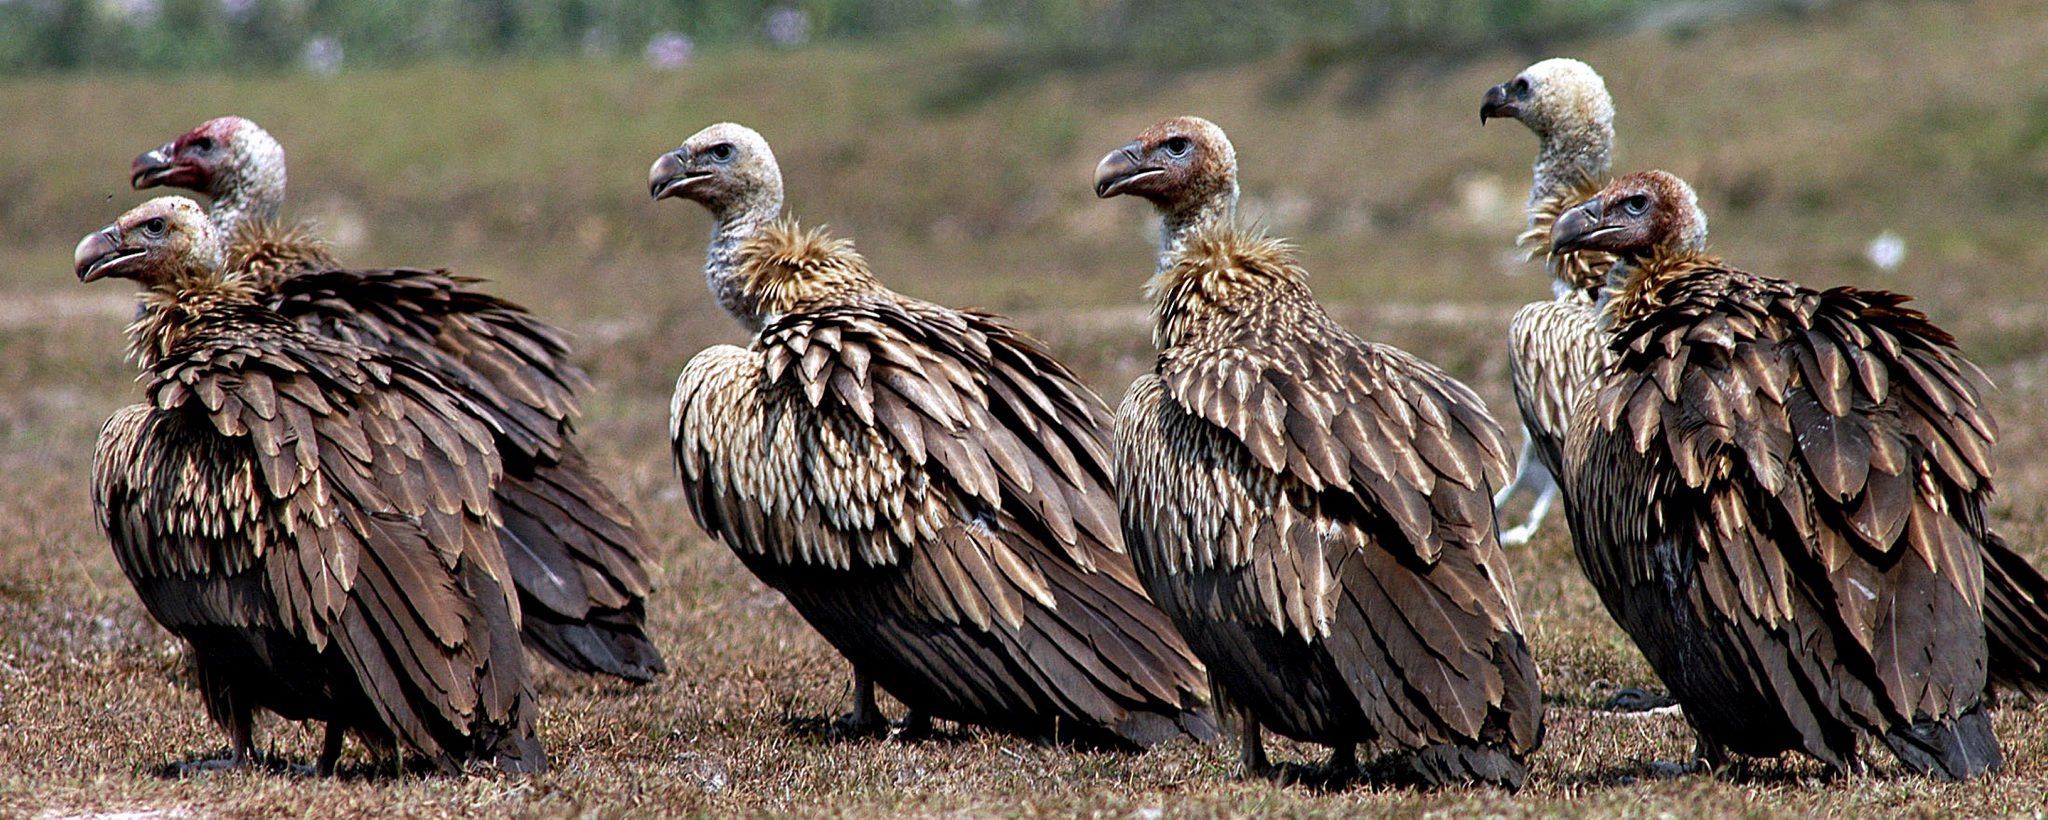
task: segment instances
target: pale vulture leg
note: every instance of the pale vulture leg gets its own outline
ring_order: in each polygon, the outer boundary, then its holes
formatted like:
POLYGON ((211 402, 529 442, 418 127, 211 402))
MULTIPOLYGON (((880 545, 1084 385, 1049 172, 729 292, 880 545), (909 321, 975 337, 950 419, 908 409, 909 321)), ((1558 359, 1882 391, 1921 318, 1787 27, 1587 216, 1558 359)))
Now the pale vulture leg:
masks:
POLYGON ((1529 513, 1520 526, 1500 531, 1501 544, 1510 546, 1524 544, 1531 540, 1554 503, 1558 494, 1557 482, 1536 456, 1532 436, 1524 426, 1524 444, 1518 457, 1516 476, 1510 484, 1495 494, 1494 503, 1497 509, 1502 509, 1518 496, 1531 493, 1536 494, 1529 513))
POLYGON ((832 730, 834 734, 845 737, 855 737, 879 735, 887 731, 888 725, 878 706, 873 679, 856 668, 855 673, 855 699, 852 711, 833 721, 832 730))

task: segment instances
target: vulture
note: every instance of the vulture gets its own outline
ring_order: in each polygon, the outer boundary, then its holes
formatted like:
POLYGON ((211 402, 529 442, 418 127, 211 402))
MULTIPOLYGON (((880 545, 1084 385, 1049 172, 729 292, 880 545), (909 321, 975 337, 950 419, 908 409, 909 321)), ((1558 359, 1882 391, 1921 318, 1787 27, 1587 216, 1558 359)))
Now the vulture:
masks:
POLYGON ((1203 670, 1165 615, 1148 599, 1123 548, 1117 523, 1107 407, 1037 341, 997 315, 952 309, 902 296, 882 285, 849 242, 778 219, 783 200, 782 176, 768 143, 750 128, 725 122, 708 127, 656 161, 650 172, 651 197, 695 200, 716 218, 705 265, 706 284, 720 306, 754 334, 746 347, 715 345, 693 356, 678 379, 671 410, 673 448, 690 508, 702 528, 727 546, 852 664, 855 683, 854 709, 833 725, 846 735, 887 731, 873 694, 878 685, 906 705, 905 735, 924 734, 937 717, 1040 739, 1113 748, 1143 747, 1179 736, 1207 740, 1216 732, 1203 670))
POLYGON ((1612 100, 1600 75, 1581 61, 1557 57, 1534 64, 1509 81, 1488 89, 1481 107, 1481 121, 1504 117, 1519 120, 1538 136, 1539 146, 1527 208, 1527 227, 1517 242, 1531 260, 1541 256, 1552 279, 1553 298, 1524 306, 1513 316, 1508 333, 1512 386, 1523 423, 1524 441, 1513 482, 1495 496, 1496 505, 1504 507, 1518 495, 1535 494, 1526 521, 1501 533, 1503 544, 1524 544, 1532 538, 1556 502, 1565 429, 1582 389, 1608 358, 1597 328, 1597 305, 1611 261, 1603 254, 1583 251, 1548 257, 1550 230, 1559 214, 1591 196, 1608 177, 1614 141, 1612 100))
POLYGON ((81 281, 130 278, 144 290, 142 318, 130 329, 133 353, 142 367, 147 400, 115 413, 99 436, 93 476, 94 508, 119 562, 151 616, 189 645, 206 711, 230 736, 230 755, 185 767, 242 769, 254 762, 253 723, 258 711, 326 724, 318 771, 331 774, 349 733, 377 751, 417 754, 447 773, 478 764, 515 772, 542 771, 547 760, 534 734, 535 700, 518 636, 522 607, 510 583, 492 488, 501 475, 488 420, 478 408, 404 357, 310 334, 263 304, 248 283, 222 274, 223 243, 205 214, 189 199, 166 197, 149 201, 78 243, 74 267, 81 281))
POLYGON ((1964 780, 1998 769, 2002 757, 1986 712, 1987 634, 2000 630, 1986 581, 2014 572, 2041 578, 1996 541, 1984 511, 1992 491, 1994 422, 1979 398, 1980 372, 1959 353, 1952 338, 1898 294, 1844 287, 1823 291, 1733 268, 1705 251, 1706 220, 1690 187, 1668 173, 1646 172, 1622 178, 1559 217, 1550 242, 1557 252, 1594 251, 1614 255, 1613 290, 1599 320, 1614 360, 1597 375, 1569 428, 1565 453, 1566 507, 1578 557, 1605 604, 1676 697, 1700 737, 1696 762, 1718 767, 1729 752, 1755 757, 1802 751, 1839 774, 1862 771, 1858 739, 1875 736, 1908 770, 1941 779, 1964 780))
POLYGON ((506 474, 495 490, 503 521, 500 534, 525 614, 523 639, 537 654, 566 669, 646 683, 667 670, 659 651, 644 632, 645 602, 652 585, 648 544, 624 501, 598 477, 572 438, 579 392, 590 388, 586 375, 571 363, 562 333, 516 305, 474 289, 475 280, 432 269, 343 269, 308 228, 277 223, 285 188, 284 152, 275 139, 249 119, 226 117, 212 120, 134 160, 131 181, 137 189, 165 185, 201 191, 212 197, 211 220, 225 242, 226 269, 268 307, 315 335, 399 356, 427 370, 486 412, 506 474))
POLYGON ((1334 321, 1314 299, 1290 247, 1232 224, 1237 191, 1235 150, 1220 128, 1186 116, 1161 122, 1101 160, 1096 177, 1097 196, 1138 195, 1154 204, 1162 217, 1161 255, 1147 291, 1154 302, 1155 367, 1131 386, 1116 417, 1120 512, 1126 542, 1147 588, 1208 668, 1219 699, 1242 717, 1242 762, 1248 774, 1274 774, 1263 750, 1262 728, 1334 749, 1324 776, 1340 779, 1356 768, 1356 743, 1379 743, 1393 754, 1385 769, 1395 778, 1430 786, 1477 782, 1518 789, 1528 774, 1523 760, 1541 742, 1543 709, 1537 674, 1523 635, 1506 557, 1497 539, 1490 488, 1507 477, 1507 444, 1478 396, 1436 367, 1396 348, 1361 340, 1334 321))

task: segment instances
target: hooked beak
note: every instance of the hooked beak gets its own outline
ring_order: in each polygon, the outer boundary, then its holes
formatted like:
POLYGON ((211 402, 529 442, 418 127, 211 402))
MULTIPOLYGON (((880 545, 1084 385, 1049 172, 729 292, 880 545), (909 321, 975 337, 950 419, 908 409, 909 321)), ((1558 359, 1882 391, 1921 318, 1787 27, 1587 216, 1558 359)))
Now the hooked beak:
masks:
POLYGON ((1513 118, 1519 115, 1519 109, 1509 99, 1507 82, 1488 88, 1484 96, 1480 113, 1480 120, 1482 127, 1489 118, 1513 118))
POLYGON ((1145 165, 1139 158, 1140 144, 1134 141, 1104 156, 1097 166, 1095 180, 1095 193, 1100 198, 1109 198, 1126 192, 1130 187, 1138 182, 1164 173, 1164 169, 1145 165))
POLYGON ((131 164, 131 186, 138 190, 169 184, 178 186, 195 180, 194 169, 191 165, 176 161, 173 143, 168 143, 137 156, 131 164))
POLYGON ((650 195, 655 201, 680 196, 686 188, 709 177, 708 173, 687 173, 687 164, 680 150, 662 154, 649 169, 649 187, 650 195))
POLYGON ((1579 250, 1587 246, 1596 238, 1620 229, 1619 227, 1603 224, 1604 212, 1604 203, 1601 197, 1595 197, 1569 210, 1557 220, 1552 229, 1551 254, 1558 254, 1579 250))
POLYGON ((84 237, 76 247, 74 253, 74 269, 80 282, 92 282, 117 272, 125 264, 143 256, 144 250, 122 248, 119 230, 112 224, 84 237))

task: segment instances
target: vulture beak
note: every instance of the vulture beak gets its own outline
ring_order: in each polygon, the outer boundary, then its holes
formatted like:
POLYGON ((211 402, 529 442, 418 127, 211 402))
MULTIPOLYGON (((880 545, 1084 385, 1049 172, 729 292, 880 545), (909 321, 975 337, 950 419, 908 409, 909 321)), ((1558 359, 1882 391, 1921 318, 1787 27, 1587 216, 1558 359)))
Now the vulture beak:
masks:
POLYGON ((1095 193, 1100 198, 1108 198, 1125 192, 1132 185, 1142 180, 1164 173, 1164 169, 1145 165, 1140 159, 1141 144, 1134 141, 1104 156, 1097 166, 1095 180, 1095 193))
POLYGON ((120 267, 145 255, 141 249, 123 248, 119 229, 112 224, 84 237, 76 247, 74 253, 75 272, 80 282, 92 282, 117 272, 120 267))
POLYGON ((167 143, 157 148, 137 156, 131 164, 131 186, 138 190, 172 183, 172 178, 192 170, 191 166, 175 161, 174 143, 167 143))
POLYGON ((684 189, 709 177, 708 173, 687 173, 687 163, 680 149, 660 156, 651 167, 649 173, 649 194, 655 201, 681 196, 684 189))
POLYGON ((1489 88, 1484 95, 1480 116, 1482 127, 1489 118, 1513 118, 1519 116, 1519 109, 1509 99, 1507 82, 1489 88))
POLYGON ((1577 250, 1585 247, 1595 238, 1618 229, 1618 227, 1603 224, 1604 206, 1602 198, 1595 197, 1569 210, 1558 219, 1552 228, 1551 254, 1557 254, 1577 250))

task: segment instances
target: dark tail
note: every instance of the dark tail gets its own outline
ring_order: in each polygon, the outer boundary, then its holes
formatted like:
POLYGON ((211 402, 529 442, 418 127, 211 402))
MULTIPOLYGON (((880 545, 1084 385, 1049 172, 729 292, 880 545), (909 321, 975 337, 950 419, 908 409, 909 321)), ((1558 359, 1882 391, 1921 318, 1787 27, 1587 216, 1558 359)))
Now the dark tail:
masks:
POLYGON ((1951 721, 1943 722, 1921 720, 1895 727, 1886 733, 1883 740, 1899 760, 1914 772, 1943 780, 1962 781, 1996 770, 2002 765, 2002 756, 1986 711, 1980 704, 1951 721))
POLYGON ((1148 748, 1159 743, 1184 738, 1207 743, 1218 736, 1219 730, 1213 710, 1202 708, 1172 714, 1134 711, 1111 729, 1123 740, 1140 748, 1148 748))
POLYGON ((504 522, 499 536, 520 595, 525 644, 548 661, 574 672, 615 676, 632 682, 646 682, 668 671, 660 653, 644 631, 644 600, 650 586, 641 538, 625 508, 573 458, 560 464, 523 470, 525 477, 508 473, 496 492, 504 522))
POLYGON ((628 610, 592 610, 582 619, 563 618, 528 599, 524 599, 525 617, 522 633, 526 646, 540 656, 565 669, 588 674, 606 674, 637 683, 646 683, 668 671, 661 654, 643 630, 644 611, 637 602, 628 610))
POLYGON ((2048 579, 2008 546, 1997 533, 1988 533, 1983 543, 1985 584, 1984 612, 1991 684, 1996 687, 2038 695, 2048 691, 2048 579))
POLYGON ((1393 761, 1392 779, 1429 788, 1460 785, 1487 784, 1511 791, 1519 791, 1528 778, 1528 768, 1519 759, 1498 748, 1475 745, 1439 744, 1400 756, 1393 761))

